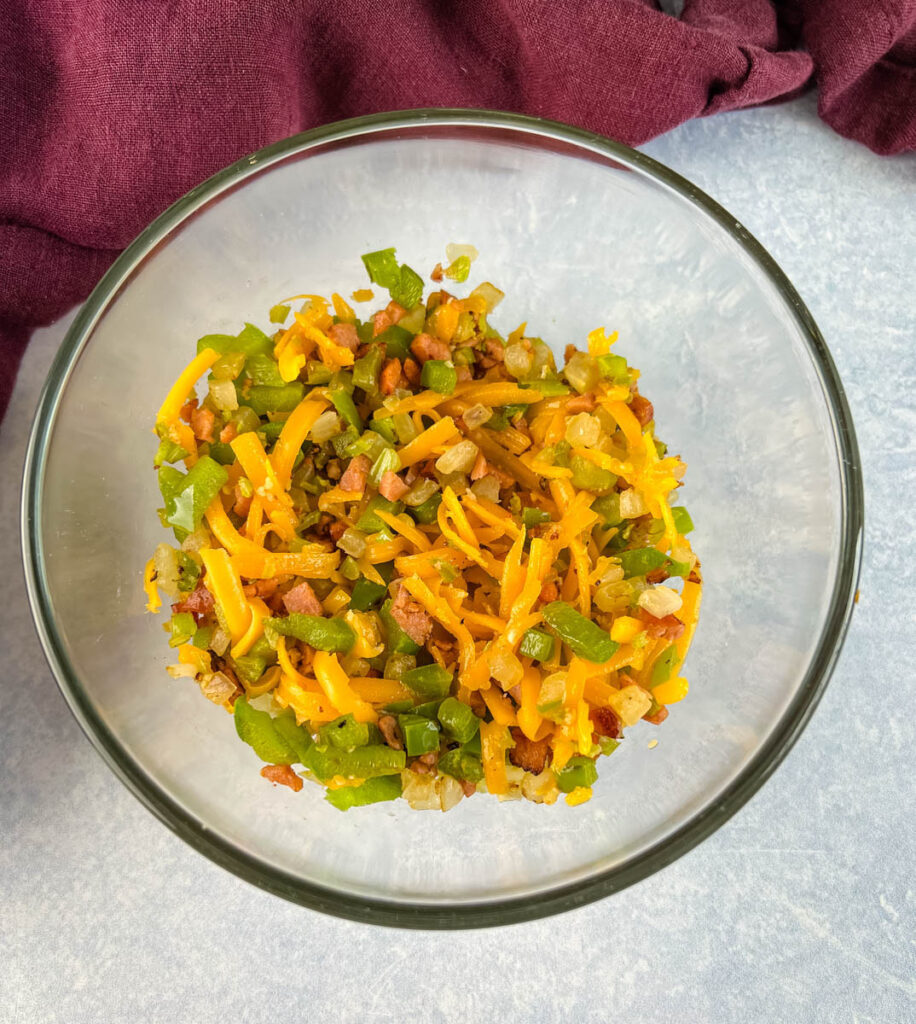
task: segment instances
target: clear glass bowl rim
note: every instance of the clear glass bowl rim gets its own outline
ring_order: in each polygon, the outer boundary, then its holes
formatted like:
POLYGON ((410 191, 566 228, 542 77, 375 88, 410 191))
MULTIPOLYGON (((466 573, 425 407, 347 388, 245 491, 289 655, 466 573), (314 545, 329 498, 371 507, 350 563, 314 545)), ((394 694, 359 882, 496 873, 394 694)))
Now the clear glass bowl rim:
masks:
POLYGON ((860 570, 864 521, 864 497, 859 453, 848 402, 828 348, 808 309, 774 259, 738 221, 697 187, 649 156, 596 134, 554 121, 498 111, 444 108, 389 112, 336 122, 286 138, 232 164, 192 189, 157 217, 120 255, 86 300, 72 324, 51 367, 38 404, 24 466, 21 519, 22 551, 29 602, 43 649, 62 694, 87 737, 122 782, 162 822, 200 853, 247 881, 295 903, 343 918, 381 925, 427 929, 452 929, 507 925, 566 911, 613 894, 667 866, 712 834, 751 798, 784 758, 802 732, 825 689, 840 652, 852 614, 860 570), (714 219, 741 247, 777 289, 806 342, 826 398, 838 458, 842 501, 839 562, 826 621, 806 674, 782 720, 741 773, 716 800, 666 838, 628 862, 537 895, 441 905, 367 898, 311 883, 253 857, 214 833, 177 803, 142 770, 99 716, 68 658, 56 628, 47 590, 40 537, 42 489, 50 434, 69 375, 101 314, 144 258, 182 222, 215 196, 288 156, 331 143, 423 127, 454 128, 478 127, 560 142, 582 151, 610 158, 662 184, 714 219))

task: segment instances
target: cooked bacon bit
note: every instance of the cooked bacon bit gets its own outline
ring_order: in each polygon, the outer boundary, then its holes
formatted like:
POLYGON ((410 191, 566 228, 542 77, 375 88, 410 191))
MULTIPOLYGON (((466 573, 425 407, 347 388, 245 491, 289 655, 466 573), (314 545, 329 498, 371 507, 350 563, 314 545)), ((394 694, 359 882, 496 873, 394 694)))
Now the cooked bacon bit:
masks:
POLYGON ((200 440, 213 443, 214 439, 213 430, 215 423, 216 417, 214 412, 207 408, 202 408, 191 411, 190 424, 195 436, 200 440))
POLYGON ((565 409, 566 413, 590 412, 594 410, 596 403, 594 392, 589 392, 574 397, 566 401, 565 409))
POLYGON ((329 527, 329 535, 335 544, 338 542, 347 528, 347 524, 336 519, 329 527))
POLYGON ((212 611, 214 606, 214 599, 209 590, 204 586, 203 577, 199 577, 195 589, 185 598, 179 602, 172 604, 172 613, 190 612, 198 623, 212 611))
POLYGON ((451 355, 451 351, 447 343, 441 341, 426 333, 419 333, 414 338, 410 347, 413 354, 421 364, 430 359, 441 360, 448 360, 451 355))
POLYGON ((408 766, 410 770, 418 774, 425 775, 431 773, 431 769, 432 768, 418 759, 415 760, 408 766))
POLYGON ((548 736, 539 741, 531 741, 519 728, 512 728, 510 732, 515 744, 509 751, 509 759, 512 764, 534 774, 539 774, 545 769, 550 749, 551 736, 548 736))
POLYGON ((439 754, 438 750, 425 753, 418 758, 420 762, 431 767, 437 764, 439 754))
POLYGON ((220 431, 219 438, 220 442, 228 444, 237 436, 237 427, 234 422, 230 422, 220 431))
POLYGON ((478 791, 476 786, 477 785, 466 780, 458 780, 466 797, 469 797, 478 791))
POLYGON ((402 630, 418 645, 424 645, 431 634, 433 623, 431 617, 420 604, 412 599, 406 588, 400 587, 397 595, 391 606, 391 614, 402 630))
POLYGON ((380 377, 380 386, 382 394, 389 395, 396 389, 401 378, 401 361, 397 358, 392 358, 385 363, 382 369, 380 377))
POLYGON ((359 344, 359 340, 356 328, 353 324, 347 323, 338 323, 331 326, 328 332, 331 339, 337 344, 355 353, 359 344))
POLYGON ((486 459, 482 452, 478 452, 474 465, 471 471, 470 478, 473 482, 479 480, 488 474, 488 464, 486 459))
POLYGON ((469 705, 478 717, 483 718, 488 714, 488 709, 482 695, 478 689, 470 692, 468 701, 469 705))
POLYGON ((182 407, 179 414, 181 419, 186 423, 190 423, 192 414, 198 405, 198 401, 196 397, 191 397, 182 407))
POLYGON ((665 567, 661 567, 652 570, 646 574, 646 579, 648 583, 656 584, 661 583, 668 579, 670 574, 665 567))
POLYGON ((572 344, 566 344, 564 352, 564 356, 565 362, 568 362, 577 351, 576 346, 572 344))
POLYGON ((431 279, 436 282, 441 282, 443 279, 443 268, 441 263, 437 263, 430 275, 431 279))
POLYGON ((398 750, 404 749, 397 721, 393 715, 381 715, 378 721, 378 726, 387 745, 393 749, 398 750))
POLYGON ((667 719, 669 713, 667 706, 661 705, 658 711, 651 715, 647 714, 643 716, 644 720, 656 725, 659 725, 667 719))
POLYGON ((367 476, 372 464, 367 455, 358 455, 351 459, 346 470, 340 478, 339 486, 342 491, 363 493, 365 489, 367 476))
POLYGON ((258 597, 266 600, 273 597, 277 590, 279 581, 275 578, 259 580, 244 586, 243 589, 244 594, 249 597, 258 597))
POLYGON ((394 472, 389 470, 384 473, 379 483, 378 491, 380 495, 390 501, 398 501, 409 489, 407 484, 394 472))
POLYGON ((517 482, 511 475, 497 466, 489 465, 489 474, 495 476, 499 484, 501 489, 515 487, 517 482))
POLYGON ((456 366, 456 378, 459 383, 473 379, 473 375, 470 368, 466 365, 456 366))
POLYGON ((539 600, 544 603, 550 603, 557 600, 559 596, 559 591, 555 582, 547 582, 542 588, 539 596, 539 600))
POLYGON ((597 707, 590 710, 589 715, 597 734, 616 739, 622 735, 620 721, 612 709, 608 707, 597 707))
POLYGON ((373 328, 373 337, 377 336, 391 326, 393 321, 387 311, 378 311, 372 316, 373 328))
POLYGON ((396 324, 406 315, 407 311, 403 306, 392 300, 389 303, 385 311, 390 318, 392 323, 396 324))
POLYGON ((631 410, 642 427, 646 426, 654 419, 654 408, 651 402, 636 392, 632 397, 630 404, 631 410))
POLYGON ((675 615, 669 615, 662 618, 657 618, 640 608, 640 619, 646 623, 646 631, 650 636, 668 640, 674 642, 684 634, 686 627, 675 615))
POLYGON ((234 499, 233 512, 237 515, 243 518, 247 516, 251 502, 251 496, 245 496, 242 491, 237 481, 233 491, 234 499))
POLYGON ((421 375, 420 367, 417 362, 410 358, 405 358, 403 366, 403 374, 409 384, 415 387, 420 385, 421 375))
POLYGON ((293 770, 289 765, 265 765, 260 772, 261 776, 270 781, 275 785, 279 784, 287 786, 295 792, 299 792, 303 787, 303 781, 293 770))
POLYGON ((313 615, 323 615, 324 611, 319 600, 308 582, 302 581, 283 596, 283 603, 288 613, 297 613, 313 615))

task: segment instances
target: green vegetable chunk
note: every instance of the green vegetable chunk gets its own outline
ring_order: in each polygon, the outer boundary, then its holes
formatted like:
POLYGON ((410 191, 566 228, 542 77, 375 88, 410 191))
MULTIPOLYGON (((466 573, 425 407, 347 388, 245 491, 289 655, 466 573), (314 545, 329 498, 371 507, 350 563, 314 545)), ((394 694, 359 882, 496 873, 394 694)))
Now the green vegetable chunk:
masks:
POLYGON ((628 384, 630 379, 626 360, 623 356, 607 354, 597 357, 597 363, 600 374, 604 378, 618 384, 628 384))
POLYGON ((553 636, 543 631, 531 627, 523 634, 520 644, 519 653, 539 661, 547 661, 552 657, 555 645, 553 636))
POLYGON ((671 508, 674 524, 679 534, 685 535, 694 529, 694 524, 688 510, 682 506, 676 506, 671 508))
POLYGON ((197 343, 197 354, 209 348, 222 354, 241 352, 247 357, 257 353, 272 355, 274 346, 273 341, 259 329, 253 325, 246 323, 242 331, 236 336, 221 334, 210 334, 199 339, 197 343))
POLYGON ((351 394, 343 388, 331 390, 330 395, 331 401, 341 418, 350 426, 359 431, 363 430, 363 421, 357 410, 351 394))
POLYGON ((163 439, 160 443, 154 458, 154 468, 158 469, 165 463, 173 463, 187 457, 188 453, 183 447, 167 439, 163 439))
POLYGON ((270 619, 270 627, 281 635, 294 637, 319 650, 348 653, 355 644, 355 635, 349 624, 342 619, 325 617, 300 613, 294 613, 284 617, 270 619))
POLYGON ((622 518, 620 514, 620 507, 619 494, 613 493, 608 495, 597 498, 591 505, 591 509, 596 512, 602 517, 605 527, 615 526, 622 522, 622 518))
POLYGON ((582 756, 573 756, 560 771, 553 771, 559 788, 563 793, 569 793, 578 787, 590 788, 597 781, 598 775, 594 762, 589 758, 582 756))
POLYGON ((404 263, 400 268, 398 285, 390 290, 392 299, 408 310, 422 299, 423 290, 423 279, 411 268, 404 263))
POLYGON ((584 616, 566 602, 555 601, 541 609, 544 620, 576 654, 589 661, 600 664, 605 663, 615 653, 619 646, 616 642, 612 641, 609 634, 595 623, 584 616))
POLYGON ((288 316, 290 311, 290 306, 283 304, 275 304, 269 311, 269 318, 271 323, 278 324, 284 323, 288 316))
POLYGON ((439 746, 439 728, 437 723, 426 717, 415 714, 399 714, 398 723, 403 736, 406 750, 408 756, 417 756, 437 750, 439 746))
POLYGON ((662 567, 668 561, 667 556, 655 548, 648 547, 623 551, 619 554, 625 577, 642 576, 654 569, 662 567))
POLYGON ((277 362, 270 356, 259 353, 255 353, 246 359, 245 369, 255 385, 283 388, 286 383, 280 375, 277 362))
POLYGON ((356 525, 357 530, 366 533, 375 533, 386 529, 386 525, 375 513, 379 510, 396 516, 403 510, 404 505, 400 501, 393 502, 381 496, 376 496, 370 500, 356 525))
POLYGON ((404 751, 397 751, 381 744, 369 745, 345 751, 330 745, 323 747, 316 744, 310 747, 302 764, 322 781, 327 781, 338 775, 347 778, 357 778, 364 779, 400 773, 406 766, 406 756, 404 751))
POLYGON ((401 468, 400 459, 396 451, 391 448, 385 448, 378 456, 371 466, 368 477, 369 481, 374 487, 378 487, 379 483, 387 471, 396 472, 401 468))
POLYGON ((296 723, 295 714, 288 709, 273 719, 273 725, 278 734, 289 746, 294 752, 296 761, 302 765, 313 743, 312 738, 307 729, 296 723))
POLYGON ((267 667, 267 663, 266 659, 260 656, 249 653, 233 659, 236 673, 243 681, 252 685, 256 683, 264 673, 267 667))
POLYGON ((421 375, 421 385, 442 394, 452 394, 457 384, 457 373, 453 364, 449 361, 430 359, 423 364, 421 375))
POLYGON ((480 721, 471 708, 455 697, 448 697, 440 703, 438 711, 438 719, 444 731, 448 737, 462 744, 468 743, 478 732, 480 721))
POLYGON ((408 710, 412 713, 430 719, 437 719, 438 712, 440 707, 443 702, 440 700, 434 700, 414 706, 408 710))
POLYGON ((651 686, 656 686, 662 684, 670 679, 675 667, 679 664, 680 660, 676 645, 673 644, 667 648, 663 652, 656 660, 651 673, 651 686))
POLYGON ((353 370, 353 382, 355 386, 364 390, 367 394, 374 395, 378 393, 379 387, 379 377, 384 357, 384 351, 380 344, 373 344, 365 355, 356 360, 353 370))
POLYGON ((350 601, 350 608, 357 611, 367 611, 383 599, 387 591, 387 586, 375 583, 362 576, 355 582, 350 601))
POLYGON ((364 806, 375 803, 393 800, 401 796, 402 790, 400 775, 388 775, 369 779, 359 785, 343 787, 328 791, 325 797, 326 801, 339 810, 345 811, 353 807, 364 806))
POLYGON ((556 397, 570 393, 570 388, 565 384, 558 380, 533 380, 531 381, 519 381, 519 386, 526 388, 531 388, 538 391, 545 397, 556 397))
POLYGON ((169 647, 177 647, 190 641, 197 631, 196 623, 192 613, 174 613, 170 620, 170 632, 169 647))
POLYGON ((385 352, 386 358, 397 358, 402 361, 411 356, 410 345, 414 336, 407 330, 397 324, 390 326, 374 338, 375 342, 382 342, 386 345, 385 352))
POLYGON ((480 757, 462 747, 449 751, 438 760, 438 773, 451 776, 461 781, 466 781, 476 785, 483 779, 484 774, 480 757))
POLYGON ((251 708, 246 697, 242 696, 235 701, 234 710, 234 718, 237 734, 241 739, 252 747, 257 756, 267 763, 276 764, 291 764, 297 761, 298 757, 297 753, 278 731, 274 720, 269 713, 251 708))
POLYGON ((437 664, 430 664, 413 669, 405 673, 402 677, 401 682, 419 696, 429 699, 442 698, 448 695, 453 679, 453 674, 437 664))
POLYGON ((393 654, 415 654, 420 650, 420 646, 413 641, 401 628, 391 614, 390 610, 392 602, 389 597, 382 605, 379 614, 387 635, 387 650, 393 654))
POLYGON ((410 513, 416 521, 421 524, 428 524, 436 522, 439 506, 442 500, 441 492, 436 492, 429 498, 420 505, 409 509, 410 513))
POLYGON ((471 264, 470 258, 466 255, 461 255, 456 258, 445 271, 445 276, 458 283, 466 281, 469 275, 471 264))
POLYGON ((294 410, 304 396, 304 385, 299 382, 292 382, 281 387, 259 386, 253 386, 245 400, 248 406, 259 416, 263 416, 270 412, 288 412, 294 410))
POLYGON ((172 467, 164 466, 159 470, 159 482, 165 502, 166 520, 169 525, 190 532, 199 526, 207 508, 228 480, 228 472, 209 456, 201 456, 187 474, 182 474, 172 467))
POLYGON ((533 507, 525 507, 522 511, 522 521, 526 528, 535 527, 551 520, 550 514, 544 510, 533 507))
POLYGON ((578 489, 589 491, 597 495, 608 495, 613 489, 617 482, 617 477, 609 471, 598 466, 581 456, 573 455, 570 460, 570 468, 572 472, 571 482, 578 489))
POLYGON ((369 742, 369 727, 367 723, 356 722, 352 714, 346 714, 322 726, 319 730, 319 742, 345 750, 351 750, 358 747, 366 746, 369 742))
POLYGON ((364 254, 361 258, 371 281, 389 290, 400 285, 400 269, 397 262, 395 248, 390 248, 364 254))

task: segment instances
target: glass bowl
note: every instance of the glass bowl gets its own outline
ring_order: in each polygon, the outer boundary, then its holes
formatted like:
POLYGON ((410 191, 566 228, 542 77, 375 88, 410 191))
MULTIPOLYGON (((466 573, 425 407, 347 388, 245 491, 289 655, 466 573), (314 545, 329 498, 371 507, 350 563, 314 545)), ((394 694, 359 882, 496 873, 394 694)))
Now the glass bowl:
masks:
POLYGON ((24 557, 33 612, 49 661, 74 715, 113 770, 160 819, 198 850, 256 885, 310 907, 353 919, 399 926, 451 928, 509 923, 561 911, 615 892, 670 863, 722 825, 767 778, 798 736, 826 685, 850 617, 859 567, 863 504, 858 456, 849 410, 826 346, 805 306, 775 263, 741 225, 695 187, 644 155, 600 137, 545 121, 488 112, 435 110, 390 114, 335 124, 278 143, 226 169, 187 194, 144 231, 114 264, 77 315, 50 373, 37 415, 26 465, 23 510, 24 557), (339 813, 310 785, 297 795, 263 781, 254 753, 237 739, 231 718, 185 680, 171 680, 161 618, 144 613, 141 568, 164 534, 158 521, 152 421, 162 398, 203 333, 237 330, 286 295, 366 287, 360 253, 388 246, 425 274, 451 241, 473 243, 481 254, 468 285, 492 279, 507 295, 492 320, 506 333, 523 320, 559 352, 600 324, 620 332, 617 349, 643 371, 642 390, 654 402, 659 433, 689 464, 684 500, 698 525, 692 538, 703 563, 706 590, 702 619, 686 667, 692 690, 660 729, 641 722, 602 768, 592 802, 573 808, 474 797, 443 816, 414 812, 402 801, 339 813))

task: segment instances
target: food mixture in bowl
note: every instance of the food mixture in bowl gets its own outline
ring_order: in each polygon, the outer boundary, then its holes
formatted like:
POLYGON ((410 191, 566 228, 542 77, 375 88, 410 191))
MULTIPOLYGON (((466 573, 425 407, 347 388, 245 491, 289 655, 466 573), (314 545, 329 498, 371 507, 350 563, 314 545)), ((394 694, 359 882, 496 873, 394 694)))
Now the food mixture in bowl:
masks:
POLYGON ((158 514, 178 543, 160 544, 144 570, 150 611, 160 610, 160 589, 172 602, 167 630, 178 657, 169 674, 194 681, 208 699, 232 711, 238 734, 264 763, 260 774, 299 792, 304 778, 324 786, 328 802, 341 810, 404 796, 413 808, 447 809, 475 793, 576 805, 590 799, 601 755, 610 755, 640 718, 658 724, 688 691, 680 671, 697 621, 701 592, 700 565, 687 540, 691 516, 673 500, 687 467, 655 437, 653 405, 638 390, 639 372, 610 349, 617 337, 594 329, 583 352, 569 344, 560 370, 547 344, 519 325, 504 338, 489 321, 503 293, 486 283, 459 299, 450 289, 467 279, 474 248, 450 245, 448 266, 433 269, 434 287, 423 301, 423 279, 386 249, 362 257, 372 284, 391 293, 382 301, 369 289, 353 292, 352 301, 377 311, 359 315, 339 294, 298 296, 270 309, 271 335, 247 323, 239 335, 206 335, 163 403, 155 422, 160 443, 155 459, 164 505, 158 514))

